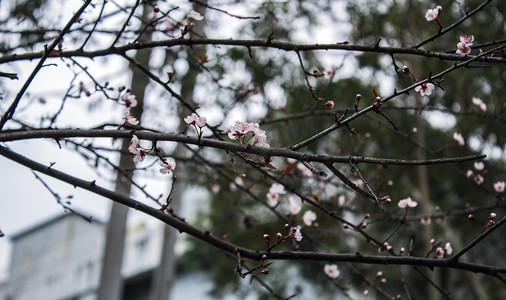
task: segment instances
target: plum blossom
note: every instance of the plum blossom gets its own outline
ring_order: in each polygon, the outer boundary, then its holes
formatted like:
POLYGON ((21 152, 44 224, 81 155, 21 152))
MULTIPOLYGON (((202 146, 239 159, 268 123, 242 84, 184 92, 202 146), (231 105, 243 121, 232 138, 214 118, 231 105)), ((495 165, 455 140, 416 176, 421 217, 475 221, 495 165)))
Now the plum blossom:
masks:
POLYGON ((497 193, 503 193, 505 189, 505 182, 503 181, 499 181, 493 184, 494 188, 497 193))
POLYGON ((279 199, 279 195, 281 194, 285 194, 286 192, 283 185, 277 183, 273 183, 269 189, 269 192, 267 193, 267 197, 269 205, 273 206, 277 205, 279 199))
POLYGON ((187 124, 192 125, 193 125, 198 135, 199 141, 202 136, 203 132, 202 128, 205 127, 207 121, 205 117, 199 117, 196 113, 192 113, 192 114, 184 118, 184 120, 187 124))
POLYGON ((228 134, 229 138, 234 139, 240 139, 241 144, 247 144, 251 139, 254 146, 270 148, 270 146, 267 141, 267 138, 264 130, 261 130, 258 123, 251 123, 241 122, 237 121, 231 128, 228 134), (253 134, 246 139, 245 140, 245 136, 249 133, 253 134))
POLYGON ((147 154, 152 150, 142 148, 139 144, 139 141, 136 135, 133 135, 133 136, 130 142, 128 149, 130 153, 135 154, 133 160, 135 163, 138 162, 142 162, 147 154))
POLYGON ((453 250, 449 242, 448 241, 445 245, 444 250, 447 255, 451 255, 453 251, 453 250))
POLYGON ((459 146, 461 146, 465 145, 465 141, 463 137, 460 133, 455 132, 453 135, 453 139, 456 141, 459 146))
POLYGON ((417 206, 417 202, 411 199, 411 197, 408 197, 408 198, 400 200, 398 204, 399 207, 402 208, 411 207, 415 207, 417 206))
POLYGON ((433 89, 434 91, 435 86, 431 83, 423 83, 415 88, 416 93, 417 92, 420 92, 421 96, 427 95, 427 96, 432 94, 433 89))
POLYGON ((309 210, 305 212, 302 218, 303 221, 306 226, 311 226, 313 222, 314 221, 315 221, 317 217, 315 213, 313 211, 309 210))
POLYGON ((206 123, 206 118, 204 117, 199 117, 197 114, 193 113, 190 115, 183 119, 187 124, 191 125, 195 125, 201 128, 205 127, 206 123))
POLYGON ((449 242, 447 242, 444 248, 440 247, 439 246, 436 250, 436 257, 439 258, 443 258, 445 254, 448 256, 452 254, 453 250, 449 242))
POLYGON ((288 201, 290 212, 293 215, 295 215, 299 213, 301 209, 301 205, 300 204, 294 196, 289 196, 288 199, 288 201))
POLYGON ((474 162, 474 168, 478 171, 482 171, 484 168, 485 167, 483 162, 479 161, 481 162, 474 162))
POLYGON ((473 178, 475 182, 477 185, 481 185, 484 181, 484 177, 482 175, 478 174, 473 178))
POLYGON ((474 37, 473 35, 469 36, 465 35, 460 37, 460 41, 457 45, 457 49, 456 53, 459 54, 461 54, 462 56, 466 56, 471 53, 471 48, 469 48, 473 45, 474 37))
POLYGON ((283 185, 277 183, 273 183, 269 189, 269 192, 274 193, 281 194, 285 194, 286 192, 283 185))
POLYGON ((475 97, 473 97, 472 100, 473 104, 479 107, 482 112, 485 112, 487 110, 487 106, 482 100, 482 99, 475 97))
POLYGON ((195 21, 200 21, 204 19, 204 17, 199 13, 193 10, 192 9, 189 13, 189 18, 195 21))
POLYGON ((337 278, 340 274, 340 272, 338 269, 337 265, 333 264, 325 264, 324 269, 325 274, 329 277, 333 279, 337 278))
POLYGON ((124 120, 124 124, 137 125, 139 124, 139 122, 131 113, 129 109, 125 112, 124 120))
POLYGON ((436 257, 439 258, 443 258, 444 254, 444 252, 442 248, 440 247, 439 246, 436 250, 436 257))
POLYGON ((270 193, 267 193, 267 197, 268 203, 270 206, 274 206, 277 205, 279 197, 279 194, 272 193, 268 192, 270 193))
POLYGON ((299 228, 295 227, 292 227, 291 229, 293 236, 294 239, 299 242, 301 241, 303 237, 301 232, 299 228))
POLYGON ((159 171, 163 174, 169 174, 170 172, 174 172, 176 166, 176 162, 172 159, 168 158, 170 159, 165 159, 165 161, 161 160, 159 162, 162 167, 159 171))
POLYGON ((425 17, 427 21, 431 21, 436 20, 437 22, 437 17, 438 17, 440 12, 442 9, 442 7, 441 6, 437 6, 437 7, 433 9, 429 9, 426 14, 425 17))
POLYGON ((136 99, 135 95, 129 94, 131 93, 126 93, 120 98, 120 102, 126 106, 128 108, 137 106, 138 101, 136 99))
POLYGON ((333 101, 327 101, 324 105, 330 109, 332 109, 334 106, 335 105, 333 101))

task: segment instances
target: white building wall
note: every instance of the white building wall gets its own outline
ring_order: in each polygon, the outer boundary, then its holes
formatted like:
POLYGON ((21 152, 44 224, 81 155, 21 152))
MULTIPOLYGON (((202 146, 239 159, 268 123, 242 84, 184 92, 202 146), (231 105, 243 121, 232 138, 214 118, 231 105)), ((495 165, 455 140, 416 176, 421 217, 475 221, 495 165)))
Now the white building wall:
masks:
MULTIPOLYGON (((67 214, 22 234, 13 240, 13 246, 11 268, 8 282, 0 285, 0 300, 66 300, 81 295, 78 299, 94 300, 99 280, 106 225, 98 222, 89 223, 72 214, 67 214)), ((143 272, 151 270, 158 265, 160 257, 162 238, 162 226, 148 227, 140 225, 132 228, 128 228, 122 272, 124 278, 132 277, 143 272)))

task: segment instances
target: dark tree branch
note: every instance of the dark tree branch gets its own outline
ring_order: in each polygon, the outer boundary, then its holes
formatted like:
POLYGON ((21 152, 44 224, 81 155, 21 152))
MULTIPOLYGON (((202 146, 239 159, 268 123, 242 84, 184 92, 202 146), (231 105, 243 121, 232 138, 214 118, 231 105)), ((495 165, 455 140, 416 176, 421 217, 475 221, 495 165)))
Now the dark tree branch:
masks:
POLYGON ((401 265, 422 266, 430 268, 449 268, 463 270, 477 273, 481 273, 492 276, 506 283, 506 269, 493 266, 462 262, 458 262, 448 259, 434 259, 417 257, 401 256, 365 256, 358 253, 352 254, 345 254, 314 252, 292 251, 258 251, 240 247, 214 236, 210 233, 206 231, 202 231, 177 218, 130 198, 101 187, 97 185, 95 181, 86 181, 36 162, 14 152, 3 146, 0 146, 0 155, 5 157, 29 168, 55 178, 72 185, 81 188, 119 203, 143 212, 175 228, 209 244, 232 254, 239 253, 243 257, 260 261, 265 254, 269 260, 295 260, 316 261, 343 262, 384 265, 401 265))
POLYGON ((236 152, 240 152, 258 155, 265 157, 283 157, 292 158, 303 161, 318 162, 327 164, 336 163, 351 163, 355 164, 360 163, 377 164, 385 166, 394 165, 402 165, 411 166, 456 163, 481 159, 487 156, 483 154, 449 158, 442 158, 422 160, 410 160, 379 158, 359 156, 335 156, 296 152, 281 148, 266 148, 206 138, 201 138, 189 136, 182 134, 149 132, 145 131, 127 130, 107 130, 95 129, 91 130, 69 129, 42 129, 40 130, 0 131, 0 142, 21 140, 46 138, 57 139, 81 137, 96 138, 126 138, 130 139, 134 134, 140 139, 155 141, 171 141, 197 145, 203 147, 208 147, 221 149, 236 152))

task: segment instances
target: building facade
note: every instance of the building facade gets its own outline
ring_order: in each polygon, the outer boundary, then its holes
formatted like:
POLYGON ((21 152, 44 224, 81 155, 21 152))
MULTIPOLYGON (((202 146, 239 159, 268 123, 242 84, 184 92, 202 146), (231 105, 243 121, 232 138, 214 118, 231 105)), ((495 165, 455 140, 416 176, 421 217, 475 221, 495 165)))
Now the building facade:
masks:
MULTIPOLYGON (((9 277, 8 281, 0 285, 0 300, 96 300, 96 291, 98 286, 103 254, 106 224, 96 221, 89 223, 76 215, 68 213, 57 217, 23 232, 11 238, 13 247, 9 277)), ((141 224, 127 229, 127 233, 122 270, 122 276, 124 280, 124 298, 129 300, 146 299, 148 294, 152 270, 159 264, 162 239, 162 227, 148 228, 141 224)))

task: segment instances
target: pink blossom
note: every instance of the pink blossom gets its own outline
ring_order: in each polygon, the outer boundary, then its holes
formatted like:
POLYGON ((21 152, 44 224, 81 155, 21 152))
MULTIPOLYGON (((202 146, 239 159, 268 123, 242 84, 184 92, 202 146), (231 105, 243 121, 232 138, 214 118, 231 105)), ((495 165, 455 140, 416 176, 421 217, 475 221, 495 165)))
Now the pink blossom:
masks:
POLYGON ((125 124, 135 125, 139 124, 139 121, 131 114, 130 110, 126 110, 124 118, 125 124))
POLYGON ((499 181, 493 184, 494 188, 497 193, 503 193, 505 189, 505 182, 503 181, 499 181))
POLYGON ((238 121, 233 125, 228 134, 229 138, 234 139, 234 140, 239 138, 241 141, 241 143, 246 143, 252 139, 253 146, 264 147, 270 147, 267 141, 267 137, 266 136, 265 131, 261 130, 258 123, 247 123, 238 121), (244 139, 247 133, 253 133, 248 139, 244 139))
POLYGON ((138 137, 135 135, 133 135, 131 141, 130 141, 128 149, 130 152, 136 154, 133 152, 137 150, 136 149, 140 147, 138 137))
POLYGON ((441 6, 437 6, 437 7, 433 9, 429 9, 426 14, 425 17, 427 21, 431 21, 436 20, 439 15, 439 14, 442 9, 442 7, 441 6))
POLYGON ((253 145, 260 147, 270 148, 270 144, 267 141, 267 136, 266 138, 265 132, 262 131, 260 134, 256 134, 253 138, 253 145))
POLYGON ((442 248, 440 247, 439 246, 436 250, 436 257, 439 258, 443 258, 444 254, 444 252, 442 248))
POLYGON ((269 191, 267 195, 267 197, 269 205, 273 206, 277 205, 280 193, 281 194, 285 194, 286 192, 283 185, 277 183, 273 183, 269 189, 269 191))
POLYGON ((291 229, 293 236, 294 239, 299 242, 301 241, 303 237, 301 232, 299 228, 295 227, 292 227, 291 229))
POLYGON ((480 161, 481 162, 474 162, 474 168, 478 171, 482 171, 484 168, 484 163, 480 161))
POLYGON ((165 159, 166 162, 165 162, 161 160, 159 162, 162 167, 159 171, 163 174, 169 174, 170 172, 174 172, 176 166, 176 162, 172 159, 165 159))
POLYGON ((459 146, 461 146, 465 145, 465 142, 463 137, 460 133, 456 133, 456 131, 453 135, 453 139, 456 141, 459 146))
POLYGON ((193 10, 191 10, 189 14, 189 18, 194 20, 196 21, 200 21, 204 19, 204 17, 199 13, 193 10))
POLYGON ((132 154, 136 154, 135 155, 133 159, 134 162, 142 162, 149 151, 149 150, 142 148, 137 148, 135 153, 132 154))
POLYGON ((473 35, 469 36, 465 35, 466 36, 462 36, 459 38, 461 43, 462 43, 466 44, 470 46, 473 45, 474 37, 473 35))
POLYGON ((487 110, 487 106, 480 98, 474 97, 472 99, 473 104, 479 107, 481 111, 485 112, 487 110))
POLYGON ((283 185, 282 185, 278 183, 273 183, 269 189, 269 192, 272 193, 281 194, 285 194, 286 192, 283 185))
POLYGON ((463 56, 467 56, 471 51, 471 47, 470 49, 469 45, 462 43, 458 43, 457 46, 458 49, 456 51, 457 54, 461 54, 463 56))
POLYGON ((431 83, 423 83, 415 88, 416 93, 417 92, 420 92, 421 96, 427 95, 427 96, 432 94, 433 88, 434 90, 434 85, 431 83))
POLYGON ((470 178, 474 176, 474 172, 472 170, 468 170, 466 173, 466 177, 470 178))
POLYGON ((471 50, 470 46, 471 47, 473 45, 474 37, 473 35, 469 36, 465 35, 460 37, 460 41, 457 45, 457 49, 458 48, 456 52, 457 54, 461 54, 463 56, 470 54, 471 50))
POLYGON ((315 213, 313 211, 309 210, 305 212, 302 218, 303 221, 306 226, 311 226, 313 221, 315 221, 317 217, 315 213))
POLYGON ((288 199, 289 206, 290 210, 290 213, 293 215, 295 215, 299 213, 301 209, 300 201, 296 201, 298 200, 293 196, 289 196, 288 199))
POLYGON ((197 114, 193 113, 190 115, 183 119, 187 124, 191 125, 195 125, 201 128, 205 127, 206 123, 206 118, 204 117, 199 117, 197 114))
POLYGON ((329 277, 333 279, 335 279, 340 276, 340 272, 338 269, 337 265, 333 264, 325 264, 324 269, 325 274, 329 277))
POLYGON ((136 135, 133 135, 128 148, 129 152, 135 155, 133 159, 134 162, 142 162, 147 154, 152 150, 142 148, 139 144, 139 141, 136 135))
POLYGON ((451 255, 453 251, 453 250, 449 242, 448 241, 445 245, 444 250, 447 255, 451 255))
POLYGON ((408 198, 400 200, 398 204, 399 207, 401 208, 412 207, 412 208, 417 206, 417 202, 412 200, 411 197, 408 197, 408 198))
POLYGON ((334 102, 332 101, 327 101, 324 105, 330 109, 332 109, 334 106, 334 102))
POLYGON ((274 206, 277 205, 279 197, 279 194, 275 193, 273 193, 269 192, 268 194, 267 192, 267 199, 270 206, 274 206))
POLYGON ((484 179, 482 175, 478 174, 474 177, 474 180, 477 185, 481 185, 484 181, 484 179))
POLYGON ((127 93, 123 95, 120 100, 121 100, 122 103, 128 108, 137 106, 138 101, 136 99, 135 95, 129 94, 131 93, 127 93))

